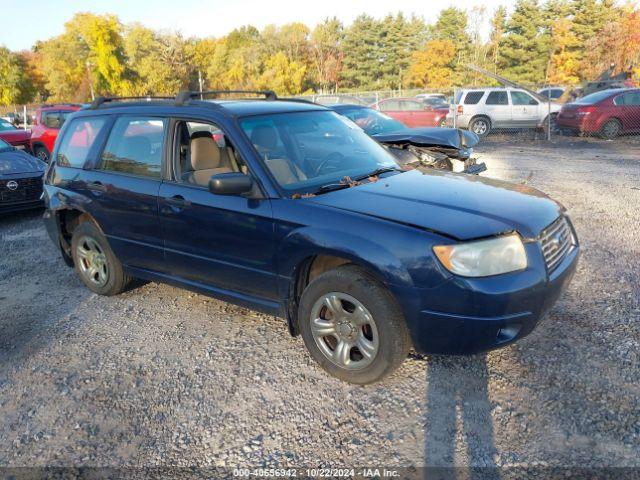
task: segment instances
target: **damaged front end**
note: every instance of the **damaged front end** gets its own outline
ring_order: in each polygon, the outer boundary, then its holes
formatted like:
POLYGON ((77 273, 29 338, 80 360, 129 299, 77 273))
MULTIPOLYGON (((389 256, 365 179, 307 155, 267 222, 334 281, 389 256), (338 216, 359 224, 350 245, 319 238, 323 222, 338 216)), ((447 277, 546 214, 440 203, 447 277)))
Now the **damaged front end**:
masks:
POLYGON ((485 163, 477 163, 476 159, 472 158, 473 147, 479 143, 479 138, 475 133, 464 130, 451 128, 422 128, 404 132, 373 135, 376 140, 386 146, 401 164, 411 166, 415 168, 425 167, 471 174, 479 174, 487 169, 485 163))

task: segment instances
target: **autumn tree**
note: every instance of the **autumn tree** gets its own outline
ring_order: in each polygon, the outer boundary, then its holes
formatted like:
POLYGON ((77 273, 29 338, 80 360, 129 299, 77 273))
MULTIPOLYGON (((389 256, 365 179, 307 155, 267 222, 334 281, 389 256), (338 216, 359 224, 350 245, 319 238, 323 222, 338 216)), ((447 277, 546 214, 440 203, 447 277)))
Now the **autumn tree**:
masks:
POLYGON ((414 53, 411 58, 411 63, 405 81, 407 87, 430 88, 439 89, 451 87, 453 78, 456 48, 452 41, 447 39, 435 39, 428 42, 423 49, 414 53))
POLYGON ((337 90, 339 85, 342 67, 343 55, 342 42, 344 34, 344 28, 342 24, 336 17, 326 20, 315 27, 311 35, 311 54, 313 69, 313 79, 315 84, 323 91, 328 91, 337 90))
POLYGON ((32 99, 34 92, 33 85, 26 73, 26 63, 22 57, 10 51, 4 47, 0 47, 0 105, 7 105, 27 103, 32 99))
POLYGON ((294 95, 302 93, 306 70, 306 65, 300 62, 290 60, 284 52, 280 51, 266 60, 263 70, 257 81, 258 88, 265 89, 270 89, 283 96, 294 95))

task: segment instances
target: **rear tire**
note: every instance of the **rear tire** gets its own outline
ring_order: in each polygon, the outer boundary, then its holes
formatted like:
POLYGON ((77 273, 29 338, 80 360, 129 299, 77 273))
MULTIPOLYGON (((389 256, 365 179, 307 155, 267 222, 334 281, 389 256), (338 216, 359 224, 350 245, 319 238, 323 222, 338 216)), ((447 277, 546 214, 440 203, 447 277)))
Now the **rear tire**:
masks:
POLYGON ((75 269, 83 283, 93 292, 101 295, 110 296, 118 294, 126 289, 132 278, 124 272, 121 262, 116 258, 104 236, 93 222, 87 221, 77 226, 73 232, 71 246, 75 269))
POLYGON ((378 381, 398 368, 408 355, 411 343, 403 315, 392 294, 381 284, 356 265, 344 265, 317 276, 307 287, 301 297, 298 315, 300 330, 306 346, 314 360, 331 375, 353 384, 368 384, 378 381))
POLYGON ((47 163, 49 163, 50 155, 46 147, 40 146, 36 146, 33 150, 34 156, 47 163))
POLYGON ((469 130, 477 135, 482 138, 488 135, 491 129, 491 124, 490 120, 486 117, 477 117, 472 119, 469 125, 469 130))
POLYGON ((610 140, 615 138, 621 133, 622 129, 622 125, 618 120, 614 119, 610 119, 603 124, 600 130, 600 136, 604 139, 610 140))

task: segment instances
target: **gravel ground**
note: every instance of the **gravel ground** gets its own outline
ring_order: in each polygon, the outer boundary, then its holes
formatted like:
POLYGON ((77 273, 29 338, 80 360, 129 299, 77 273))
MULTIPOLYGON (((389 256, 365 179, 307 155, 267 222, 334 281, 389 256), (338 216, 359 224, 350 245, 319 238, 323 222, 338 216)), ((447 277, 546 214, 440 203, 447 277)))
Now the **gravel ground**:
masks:
POLYGON ((322 466, 347 467, 356 465, 415 466, 640 466, 640 259, 638 209, 640 202, 640 150, 635 142, 576 141, 571 147, 538 143, 485 144, 478 152, 489 168, 488 176, 526 182, 548 193, 568 207, 583 246, 583 255, 572 286, 534 333, 517 344, 489 354, 469 357, 412 356, 395 375, 381 383, 366 387, 351 386, 329 377, 311 361, 300 338, 289 338, 284 321, 164 285, 149 282, 113 299, 92 295, 63 263, 45 233, 38 212, 0 218, 0 466, 322 466))

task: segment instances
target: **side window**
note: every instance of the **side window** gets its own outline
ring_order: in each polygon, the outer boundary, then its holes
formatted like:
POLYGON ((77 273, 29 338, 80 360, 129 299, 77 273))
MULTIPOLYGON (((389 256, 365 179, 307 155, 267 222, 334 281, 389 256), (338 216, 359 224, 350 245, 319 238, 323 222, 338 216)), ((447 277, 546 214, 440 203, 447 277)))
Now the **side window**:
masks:
POLYGON ((503 91, 494 91, 490 92, 486 100, 486 105, 508 105, 508 97, 507 92, 503 91))
POLYGON ((101 158, 101 169, 104 170, 154 178, 161 178, 161 171, 162 155, 166 120, 152 117, 122 117, 117 119, 110 133, 108 141, 101 158))
POLYGON ((620 106, 636 106, 640 105, 640 93, 625 93, 625 94, 617 96, 614 100, 615 105, 620 106))
POLYGON ((56 129, 60 129, 64 121, 61 112, 57 111, 47 111, 42 113, 42 122, 47 128, 56 129))
POLYGON ((420 103, 412 101, 403 101, 402 104, 402 110, 407 111, 420 111, 424 110, 424 108, 420 103))
POLYGON ((97 137, 105 125, 106 119, 99 117, 93 118, 79 118, 72 121, 69 125, 61 142, 56 159, 57 165, 69 167, 82 168, 97 137))
POLYGON ((390 100, 392 101, 387 101, 380 103, 380 110, 383 111, 399 111, 400 109, 400 102, 395 100, 390 100))
POLYGON ((484 95, 484 91, 471 91, 467 93, 467 94, 464 101, 464 104, 469 105, 473 105, 478 104, 484 95))
POLYGON ((538 105, 538 102, 532 97, 528 94, 524 92, 520 91, 511 91, 512 105, 538 105))
POLYGON ((176 180, 206 188, 212 175, 231 172, 238 172, 249 173, 246 164, 228 140, 223 131, 215 124, 185 121, 177 122, 174 145, 175 147, 173 164, 176 180))

